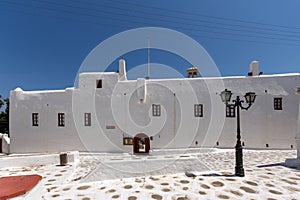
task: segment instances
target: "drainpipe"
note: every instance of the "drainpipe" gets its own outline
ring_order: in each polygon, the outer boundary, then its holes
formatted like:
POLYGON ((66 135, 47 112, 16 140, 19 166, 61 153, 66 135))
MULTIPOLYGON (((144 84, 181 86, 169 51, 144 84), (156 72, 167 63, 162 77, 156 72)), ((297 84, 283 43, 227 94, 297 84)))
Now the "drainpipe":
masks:
POLYGON ((174 119, 173 123, 174 125, 173 129, 174 133, 174 138, 173 136, 174 140, 174 147, 176 147, 176 143, 175 139, 176 135, 176 95, 174 92, 174 114, 173 121, 174 119))

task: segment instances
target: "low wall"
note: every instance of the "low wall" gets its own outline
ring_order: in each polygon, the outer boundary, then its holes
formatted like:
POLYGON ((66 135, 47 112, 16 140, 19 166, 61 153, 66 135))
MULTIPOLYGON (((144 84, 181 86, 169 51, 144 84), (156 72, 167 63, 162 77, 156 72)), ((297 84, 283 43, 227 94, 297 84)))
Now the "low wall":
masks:
MULTIPOLYGON (((21 154, 23 155, 17 154, 13 154, 6 156, 0 158, 0 164, 1 168, 12 167, 36 166, 41 165, 48 165, 55 164, 59 165, 60 164, 60 160, 59 153, 56 153, 52 154, 21 154)), ((79 160, 79 155, 78 151, 73 151, 71 152, 67 152, 68 158, 68 163, 72 163, 80 161, 79 160)))
POLYGON ((10 139, 7 134, 3 134, 2 137, 2 153, 9 154, 10 154, 10 139))

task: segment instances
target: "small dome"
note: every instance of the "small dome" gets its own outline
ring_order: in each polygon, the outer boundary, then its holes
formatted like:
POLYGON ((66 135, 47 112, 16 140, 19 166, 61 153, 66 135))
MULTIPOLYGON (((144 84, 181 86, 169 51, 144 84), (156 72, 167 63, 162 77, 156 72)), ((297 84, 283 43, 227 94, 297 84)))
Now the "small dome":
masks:
POLYGON ((23 92, 23 90, 19 87, 17 88, 13 91, 19 92, 23 92))

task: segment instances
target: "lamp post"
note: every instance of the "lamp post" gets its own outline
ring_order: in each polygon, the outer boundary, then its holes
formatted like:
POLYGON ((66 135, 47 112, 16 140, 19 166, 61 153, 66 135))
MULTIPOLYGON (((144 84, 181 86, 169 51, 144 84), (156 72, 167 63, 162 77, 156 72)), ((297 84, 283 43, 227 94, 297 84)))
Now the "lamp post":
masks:
MULTIPOLYGON (((254 102, 256 97, 255 93, 253 92, 247 92, 244 96, 245 99, 248 106, 244 107, 243 105, 244 101, 243 99, 242 101, 238 95, 234 101, 233 99, 233 106, 238 109, 236 109, 237 113, 237 142, 235 148, 235 156, 236 160, 235 171, 235 175, 237 176, 244 177, 243 160, 243 154, 242 150, 243 150, 241 143, 240 124, 240 108, 243 109, 248 110, 254 102)), ((232 94, 232 92, 226 89, 223 91, 222 91, 220 95, 222 100, 226 105, 230 102, 232 94)))

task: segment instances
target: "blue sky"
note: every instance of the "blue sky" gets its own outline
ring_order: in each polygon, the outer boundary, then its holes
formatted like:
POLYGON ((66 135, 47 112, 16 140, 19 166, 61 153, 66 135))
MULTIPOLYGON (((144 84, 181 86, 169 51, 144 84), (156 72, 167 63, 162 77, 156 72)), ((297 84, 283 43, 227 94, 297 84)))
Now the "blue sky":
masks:
MULTIPOLYGON (((25 90, 60 89, 73 86, 77 71, 87 54, 102 41, 118 33, 129 29, 149 26, 170 28, 181 32, 193 38, 203 46, 213 59, 223 76, 238 75, 246 75, 249 69, 248 65, 253 60, 260 60, 260 70, 267 74, 293 72, 300 72, 300 20, 300 1, 266 0, 262 1, 256 0, 249 1, 229 0, 225 1, 209 0, 191 0, 187 1, 171 0, 162 1, 158 0, 145 1, 137 0, 126 1, 118 0, 86 0, 0 0, 0 93, 7 98, 10 90, 20 87, 25 90)), ((191 64, 175 55, 154 49, 151 53, 151 61, 170 66, 183 74, 191 64)), ((126 59, 128 68, 147 63, 147 49, 128 53, 120 57, 126 59)), ((107 68, 112 71, 116 71, 116 61, 107 68)))

